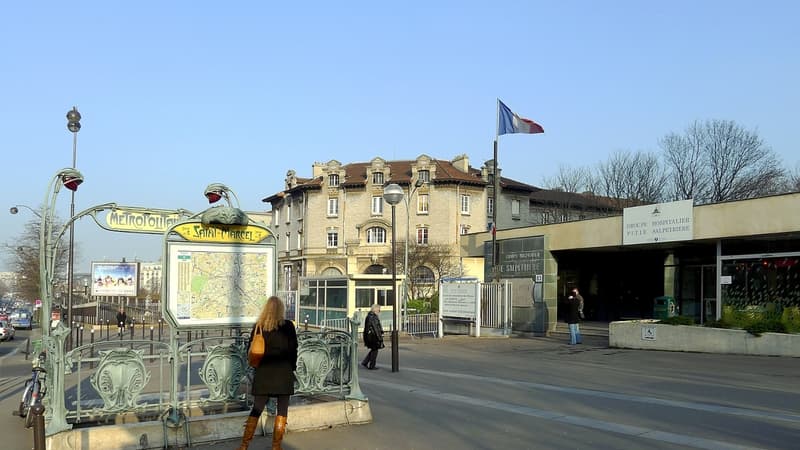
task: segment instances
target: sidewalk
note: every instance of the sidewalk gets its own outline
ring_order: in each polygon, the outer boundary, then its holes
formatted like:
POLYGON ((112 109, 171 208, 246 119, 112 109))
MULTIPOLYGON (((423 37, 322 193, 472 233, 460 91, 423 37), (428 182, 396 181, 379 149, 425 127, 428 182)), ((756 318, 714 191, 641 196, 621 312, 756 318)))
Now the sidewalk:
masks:
POLYGON ((26 340, 14 340, 16 347, 8 354, 0 358, 0 367, 2 367, 2 376, 0 376, 0 434, 2 434, 2 448, 24 450, 33 448, 33 430, 25 428, 23 419, 11 414, 18 409, 25 381, 30 377, 31 359, 26 360, 24 352, 27 344, 26 340))

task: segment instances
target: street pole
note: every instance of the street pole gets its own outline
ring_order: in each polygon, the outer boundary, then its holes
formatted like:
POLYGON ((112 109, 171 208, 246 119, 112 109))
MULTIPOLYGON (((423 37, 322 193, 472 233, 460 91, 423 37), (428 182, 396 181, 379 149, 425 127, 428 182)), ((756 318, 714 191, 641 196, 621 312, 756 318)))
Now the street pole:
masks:
POLYGON ((392 297, 393 303, 392 307, 393 319, 393 325, 391 334, 392 352, 392 372, 399 372, 399 348, 398 315, 399 311, 396 290, 397 283, 396 282, 396 205, 404 198, 404 190, 398 185, 393 183, 384 187, 383 197, 385 201, 391 205, 391 211, 392 215, 391 219, 391 248, 392 254, 391 258, 392 270, 392 297))
POLYGON ((497 172, 498 142, 496 137, 493 146, 493 166, 492 173, 493 179, 492 200, 493 204, 492 213, 492 227, 491 231, 492 235, 492 279, 495 283, 499 281, 499 273, 497 269, 498 260, 498 251, 496 238, 497 226, 497 214, 498 204, 497 200, 498 196, 498 192, 500 185, 500 179, 497 172))
MULTIPOLYGON (((67 299, 67 311, 69 320, 73 320, 73 312, 72 308, 73 292, 74 260, 74 222, 70 224, 69 235, 67 287, 68 288, 67 299)), ((81 127, 80 122, 81 116, 76 107, 74 107, 66 115, 68 122, 67 128, 73 135, 72 160, 72 168, 76 169, 77 141, 77 134, 81 127)), ((75 213, 75 191, 71 191, 70 217, 73 217, 75 213)), ((68 338, 68 348, 72 348, 72 333, 68 338)))
POLYGON ((396 238, 395 227, 396 229, 395 212, 396 207, 394 203, 391 205, 392 215, 392 288, 394 304, 393 307, 393 326, 391 334, 392 352, 392 372, 399 372, 399 339, 397 319, 398 314, 396 288, 396 238))

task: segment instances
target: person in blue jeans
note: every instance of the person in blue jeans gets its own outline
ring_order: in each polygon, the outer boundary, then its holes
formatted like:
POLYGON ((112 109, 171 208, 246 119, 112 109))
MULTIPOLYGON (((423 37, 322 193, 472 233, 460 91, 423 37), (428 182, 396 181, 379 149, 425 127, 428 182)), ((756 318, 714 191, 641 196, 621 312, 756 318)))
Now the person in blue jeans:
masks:
POLYGON ((568 298, 567 322, 569 327, 570 335, 570 345, 581 344, 582 340, 579 324, 583 314, 583 298, 580 294, 578 288, 573 288, 571 294, 568 298))

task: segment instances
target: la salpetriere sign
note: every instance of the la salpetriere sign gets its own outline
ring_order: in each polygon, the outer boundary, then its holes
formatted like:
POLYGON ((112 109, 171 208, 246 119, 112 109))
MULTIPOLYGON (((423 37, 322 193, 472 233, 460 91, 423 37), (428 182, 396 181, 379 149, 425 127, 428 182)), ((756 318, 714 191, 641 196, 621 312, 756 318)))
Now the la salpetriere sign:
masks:
POLYGON ((682 200, 673 202, 663 203, 627 208, 623 209, 623 245, 668 242, 693 240, 693 200, 682 200))

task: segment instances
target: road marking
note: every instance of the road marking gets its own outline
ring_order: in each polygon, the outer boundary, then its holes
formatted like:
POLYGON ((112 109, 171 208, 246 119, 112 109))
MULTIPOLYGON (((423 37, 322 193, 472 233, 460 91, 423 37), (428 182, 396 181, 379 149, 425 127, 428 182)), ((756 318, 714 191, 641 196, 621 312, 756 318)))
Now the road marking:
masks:
POLYGON ((7 391, 16 387, 22 387, 25 380, 29 377, 23 376, 17 376, 15 377, 6 377, 0 378, 0 394, 4 393, 7 391))
POLYGON ((609 392, 586 389, 566 387, 546 384, 504 379, 457 373, 437 371, 417 368, 406 368, 403 370, 427 374, 495 383, 513 386, 522 386, 530 388, 560 392, 579 395, 635 402, 654 405, 682 408, 715 413, 776 420, 796 423, 800 423, 800 415, 788 413, 781 413, 708 404, 704 403, 670 400, 653 397, 638 396, 609 392))
MULTIPOLYGON (((567 415, 555 412, 523 406, 439 391, 411 385, 404 385, 372 379, 360 379, 361 383, 375 385, 385 389, 392 389, 435 399, 466 404, 482 408, 490 408, 562 423, 657 441, 710 450, 755 450, 759 448, 743 446, 726 442, 694 437, 675 433, 605 421, 578 416, 567 415)), ((442 372, 429 371, 438 374, 442 372)), ((416 371, 423 369, 412 369, 416 371)))

